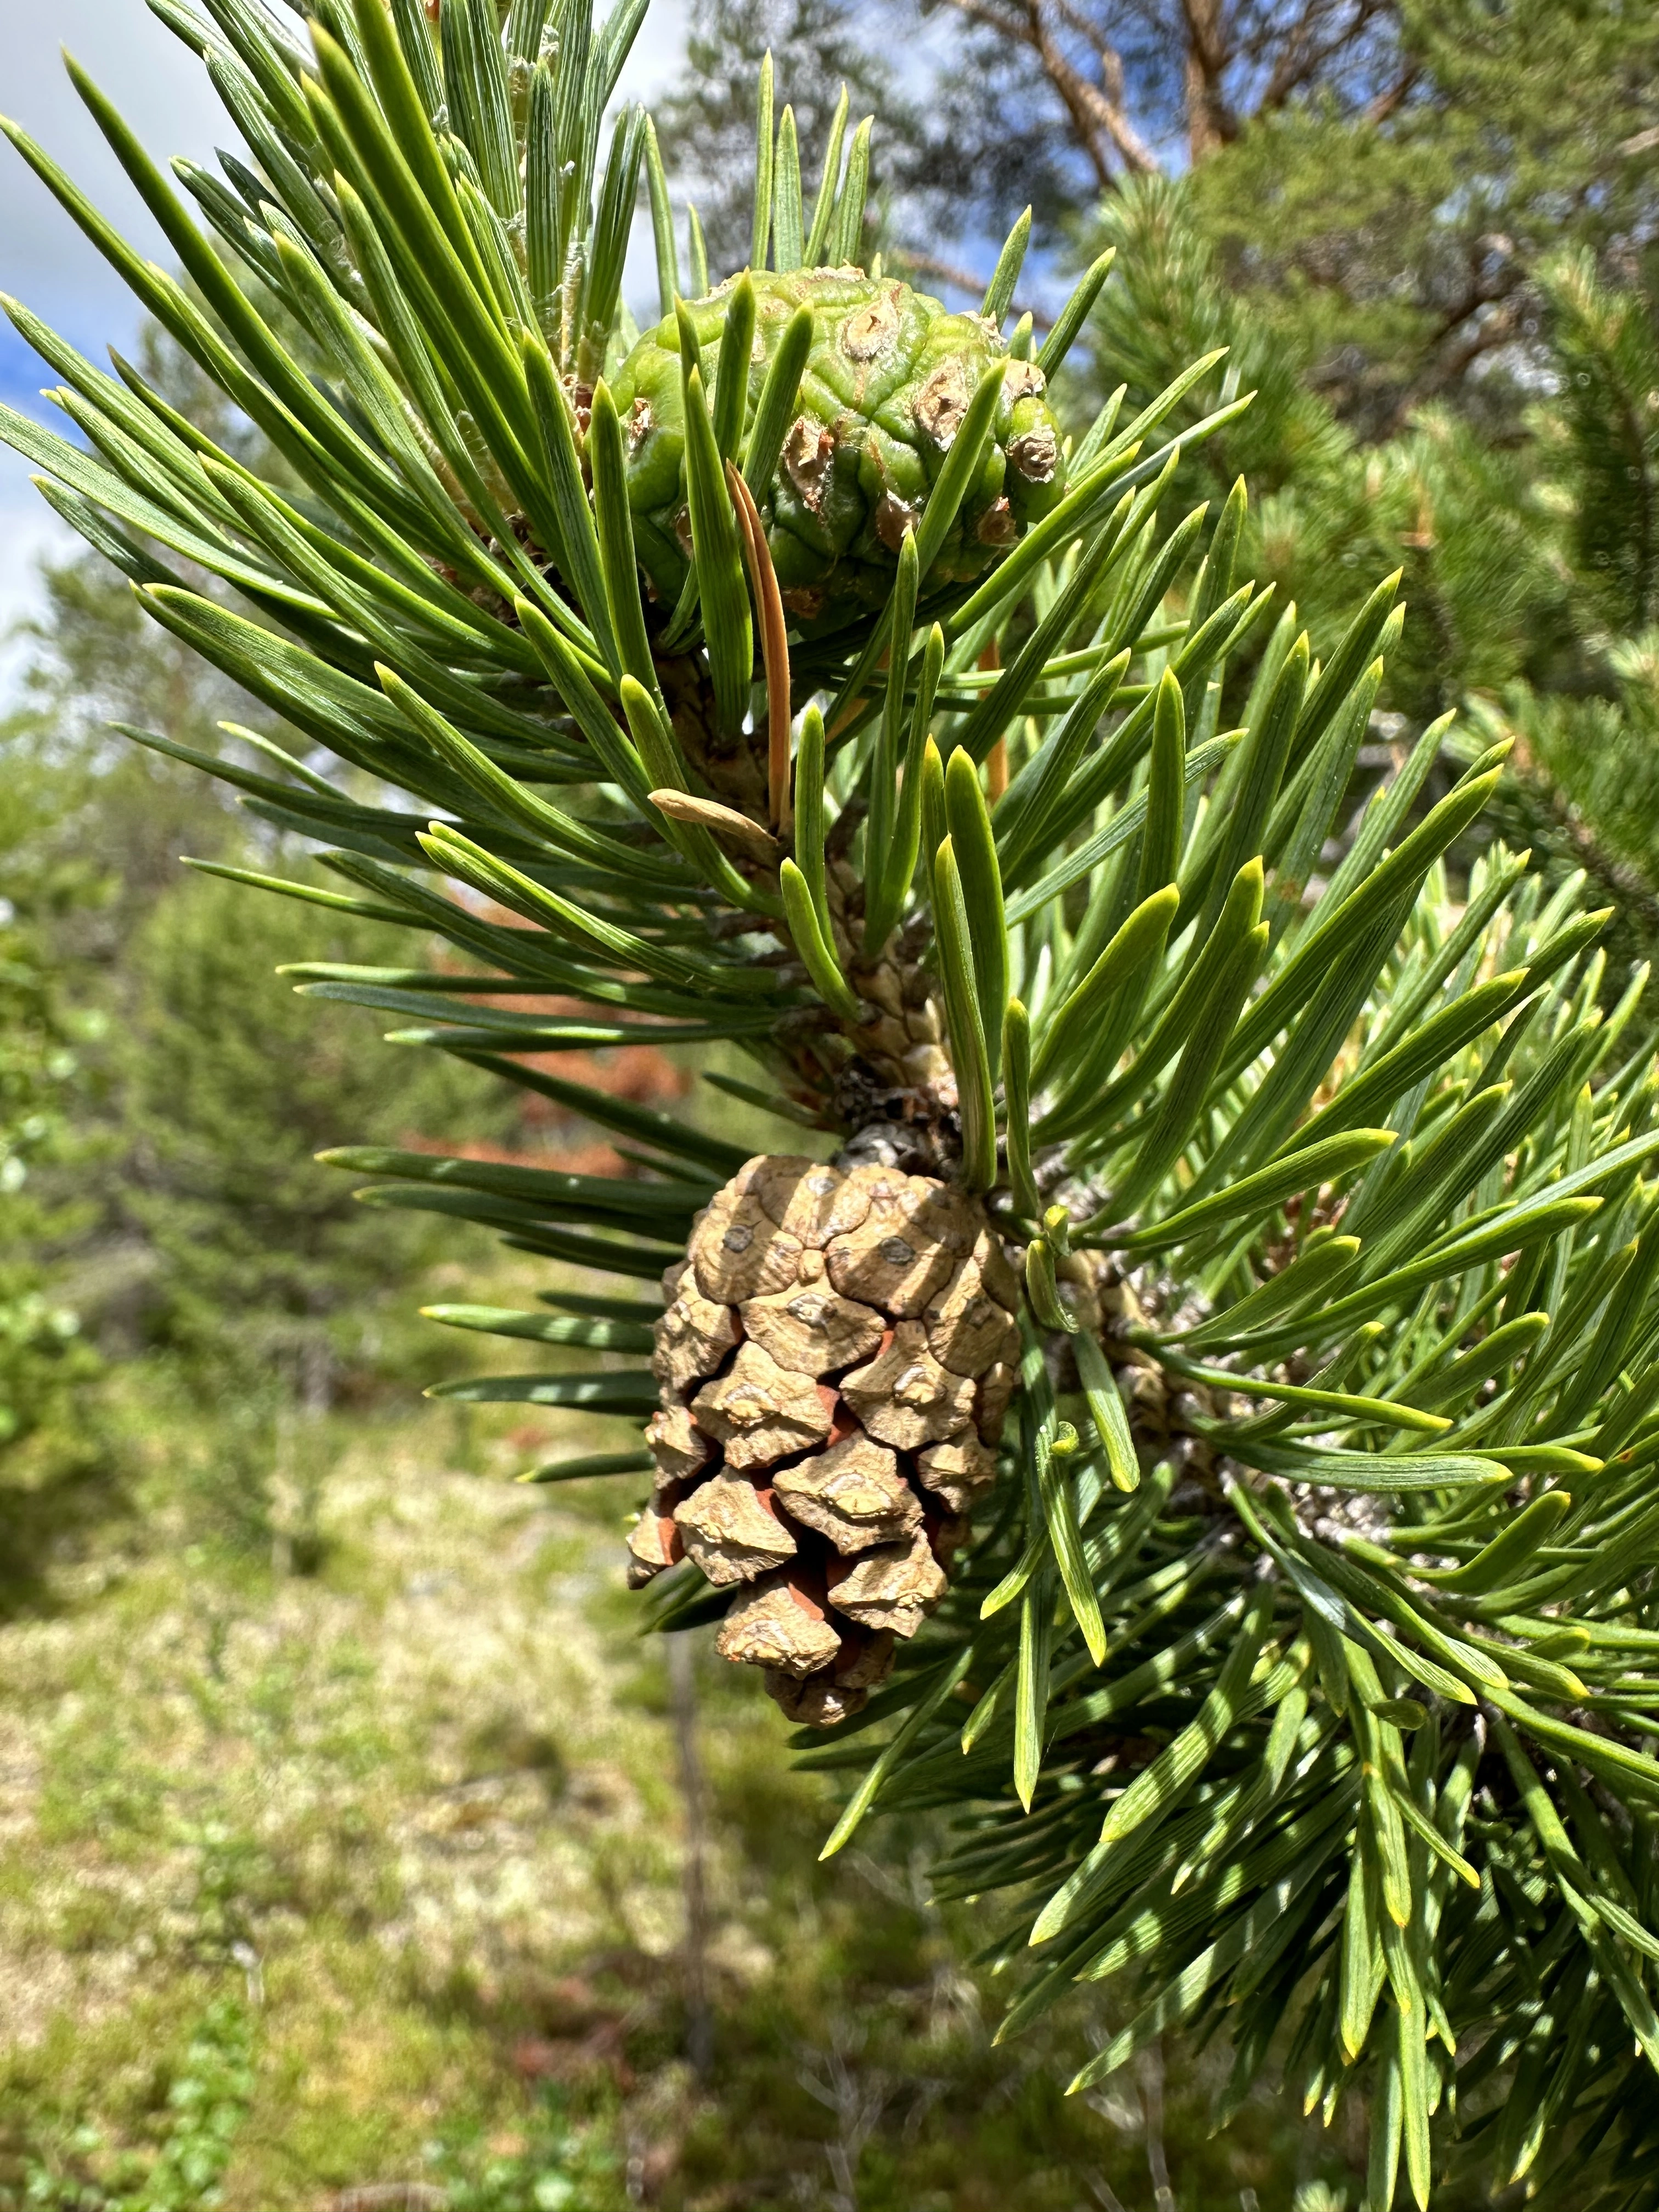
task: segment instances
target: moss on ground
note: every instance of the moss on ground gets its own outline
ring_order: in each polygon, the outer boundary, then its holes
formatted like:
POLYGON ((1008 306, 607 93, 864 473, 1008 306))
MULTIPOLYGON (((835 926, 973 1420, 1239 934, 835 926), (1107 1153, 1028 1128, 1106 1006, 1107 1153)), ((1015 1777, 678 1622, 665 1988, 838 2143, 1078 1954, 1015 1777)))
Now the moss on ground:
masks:
MULTIPOLYGON (((1101 2020, 1081 2014, 1026 2043, 993 2047, 995 2002, 961 1964, 984 1930, 928 1905, 926 1833, 878 1832, 828 1867, 815 1859, 833 1808, 826 1783, 787 1771, 780 1717, 748 1680, 699 1657, 700 1740, 708 1781, 712 2069, 699 2081, 688 2065, 683 1963, 684 1825, 661 1645, 638 1638, 616 1548, 626 1498, 614 1483, 526 1488, 509 1478, 555 1450, 614 1445, 617 1425, 573 1428, 431 1406, 251 1431, 142 1366, 118 1376, 103 1410, 104 1510, 51 1516, 0 1628, 0 2205, 131 2212, 391 2208, 592 2212, 641 2202, 674 2211, 1054 2212, 1155 2202, 1137 2084, 1069 2101, 1056 2087, 1101 2020)), ((1307 2135, 1269 2103, 1255 2104, 1224 2142, 1206 2141, 1204 2081, 1164 2088, 1170 2180, 1182 2207, 1313 2205, 1310 2182, 1352 2177, 1342 2137, 1307 2135)))

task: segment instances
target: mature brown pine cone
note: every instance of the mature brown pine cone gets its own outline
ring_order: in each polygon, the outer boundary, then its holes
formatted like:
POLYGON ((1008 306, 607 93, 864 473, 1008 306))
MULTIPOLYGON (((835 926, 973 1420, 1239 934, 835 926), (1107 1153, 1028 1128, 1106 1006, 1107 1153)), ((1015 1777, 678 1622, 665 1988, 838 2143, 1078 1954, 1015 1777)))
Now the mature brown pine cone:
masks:
POLYGON ((685 1261, 669 1271, 653 1365, 663 1400, 647 1432, 659 1469, 651 1502, 629 1538, 636 1584, 688 1555, 713 1583, 735 1591, 716 1644, 725 1657, 764 1668, 768 1689, 795 1721, 829 1726, 856 1711, 890 1668, 895 1638, 912 1636, 941 1595, 975 1500, 988 1489, 1018 1363, 1018 1279, 980 1201, 936 1179, 875 1164, 841 1169, 794 1158, 761 1157, 749 1162, 697 1219, 685 1261))

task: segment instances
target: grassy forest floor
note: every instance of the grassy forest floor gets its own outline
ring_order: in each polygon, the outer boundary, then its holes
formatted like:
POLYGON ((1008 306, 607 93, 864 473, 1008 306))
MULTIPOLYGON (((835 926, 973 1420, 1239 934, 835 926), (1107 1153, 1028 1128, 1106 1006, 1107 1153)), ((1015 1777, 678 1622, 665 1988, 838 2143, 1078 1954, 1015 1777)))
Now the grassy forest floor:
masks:
POLYGON ((1200 2087, 1147 2079, 1085 2101, 1059 2094, 1100 2011, 1006 2049, 991 2045, 998 2004, 961 1965, 989 1923, 971 1911, 951 1927, 927 1901, 927 1834, 881 1827, 827 1868, 815 1856, 834 1811, 825 1781, 789 1772, 774 1708, 702 1648, 695 1671, 707 1792, 712 2061, 700 2078, 688 2065, 683 1908, 686 1826, 663 1644, 640 1638, 618 1565, 619 1485, 521 1486, 510 1477, 557 1449, 623 1443, 617 1424, 579 1428, 392 1397, 376 1410, 265 1425, 191 1399, 162 1370, 137 1362, 107 1379, 82 1468, 9 1496, 0 1716, 0 2205, 152 2212, 197 2208, 609 2212, 620 2205, 878 2212, 1068 2212, 1091 2205, 1305 2212, 1342 2201, 1309 2184, 1352 2174, 1341 2135, 1316 2136, 1266 2103, 1210 2143, 1200 2087))

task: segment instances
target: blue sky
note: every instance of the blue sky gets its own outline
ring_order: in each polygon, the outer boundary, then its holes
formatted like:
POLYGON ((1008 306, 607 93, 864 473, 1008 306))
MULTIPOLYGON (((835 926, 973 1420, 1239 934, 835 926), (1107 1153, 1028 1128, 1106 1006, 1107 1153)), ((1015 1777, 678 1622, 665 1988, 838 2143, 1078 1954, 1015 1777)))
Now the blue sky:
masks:
MULTIPOLYGON (((70 51, 115 101, 153 153, 211 161, 215 146, 239 144, 196 58, 137 0, 11 0, 5 5, 4 106, 147 254, 170 260, 159 234, 64 74, 60 48, 70 51)), ((21 299, 91 358, 101 362, 108 344, 131 349, 139 317, 124 286, 11 149, 0 143, 0 289, 21 299)), ((29 483, 29 467, 8 449, 0 449, 0 702, 15 682, 20 652, 3 637, 35 602, 34 573, 40 556, 68 538, 29 483)), ((621 87, 623 97, 648 98, 677 73, 683 56, 684 0, 656 0, 621 87)), ((37 395, 50 374, 5 321, 0 319, 0 400, 45 420, 57 416, 37 395)))

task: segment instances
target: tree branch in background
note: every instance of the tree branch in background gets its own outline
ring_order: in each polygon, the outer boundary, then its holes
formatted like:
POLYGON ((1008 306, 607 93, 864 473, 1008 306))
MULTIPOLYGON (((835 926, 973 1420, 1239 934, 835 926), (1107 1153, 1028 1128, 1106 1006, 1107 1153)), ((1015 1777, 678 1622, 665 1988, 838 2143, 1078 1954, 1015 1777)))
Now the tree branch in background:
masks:
MULTIPOLYGON (((977 298, 985 292, 988 279, 957 264, 933 255, 901 246, 890 249, 886 257, 889 263, 908 270, 912 275, 927 278, 977 298)), ((1043 307, 1016 299, 1010 311, 1016 320, 1029 312, 1036 329, 1045 331, 1052 327, 1055 318, 1043 307)))
POLYGON ((1400 13, 1395 0, 1309 0, 1298 15, 1285 27, 1268 15, 1255 37, 1241 41, 1241 51, 1259 68, 1270 54, 1274 55, 1269 76, 1256 103, 1256 113, 1267 113, 1283 107, 1291 99, 1334 74, 1340 76, 1358 63, 1363 69, 1365 44, 1376 33, 1391 35, 1397 30, 1400 13))
POLYGON ((1165 166, 1159 146, 1179 133, 1191 161, 1199 162, 1232 143, 1254 117, 1282 108, 1298 94, 1321 89, 1336 93, 1345 108, 1378 94, 1378 72, 1387 67, 1387 86, 1397 86, 1398 0, 1306 0, 1299 9, 1262 7, 1246 0, 942 0, 958 15, 1000 44, 1028 52, 1060 106, 1066 131, 1103 191, 1126 176, 1158 173, 1165 166))
POLYGON ((1598 839, 1594 828, 1565 796, 1547 768, 1538 760, 1522 732, 1510 722, 1505 728, 1516 741, 1509 764, 1513 774, 1569 847, 1577 863, 1622 903, 1640 908, 1649 933, 1659 933, 1659 898, 1641 872, 1609 852, 1598 839))
MULTIPOLYGON (((1027 41, 1086 142, 1091 157, 1101 169, 1104 155, 1103 142, 1110 143, 1122 167, 1133 174, 1155 174, 1162 167, 1146 139, 1130 120, 1126 106, 1123 63, 1117 46, 1091 27, 1086 39, 1096 57, 1100 82, 1094 85, 1065 55, 1054 33, 1051 18, 1042 0, 1026 0, 1025 12, 1030 26, 1027 41)), ((1057 11, 1075 22, 1077 11, 1063 8, 1057 11)))
POLYGON ((1237 135, 1237 120, 1222 90, 1231 52, 1221 0, 1182 0, 1182 15, 1186 33, 1185 82, 1188 149, 1194 162, 1204 158, 1237 135))
POLYGON ((1375 127, 1385 123, 1395 114, 1421 80, 1422 73, 1420 64, 1413 60, 1404 66, 1392 82, 1370 103, 1364 112, 1366 121, 1375 127))
POLYGON ((1501 300, 1483 298, 1450 327, 1466 331, 1461 342, 1429 367, 1414 387, 1402 398, 1392 427, 1396 431, 1404 431, 1420 404, 1459 385, 1476 362, 1512 343, 1524 319, 1522 300, 1512 295, 1501 300), (1471 319, 1488 308, 1494 310, 1468 329, 1471 319))

